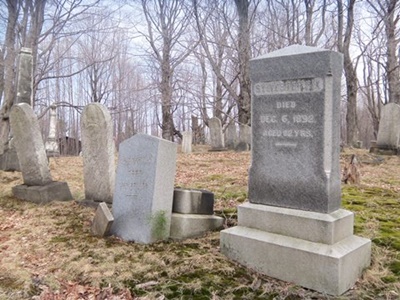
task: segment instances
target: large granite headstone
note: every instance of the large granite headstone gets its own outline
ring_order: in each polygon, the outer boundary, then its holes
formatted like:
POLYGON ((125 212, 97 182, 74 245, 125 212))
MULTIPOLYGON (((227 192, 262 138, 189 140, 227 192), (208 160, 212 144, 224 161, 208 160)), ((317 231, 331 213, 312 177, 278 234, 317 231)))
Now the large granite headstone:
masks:
POLYGON ((46 141, 45 146, 46 153, 48 157, 58 156, 60 155, 58 139, 57 138, 57 115, 56 110, 57 106, 53 105, 51 106, 50 107, 50 113, 49 132, 48 137, 46 141))
POLYGON ((210 151, 221 151, 225 150, 225 147, 223 135, 221 120, 215 117, 209 119, 208 124, 209 122, 210 137, 210 141, 211 147, 210 151))
POLYGON ((370 265, 371 241, 353 235, 354 214, 340 208, 341 197, 339 164, 340 92, 340 80, 342 73, 342 55, 336 52, 305 46, 294 45, 251 60, 250 69, 252 84, 252 155, 249 179, 249 202, 238 206, 238 226, 221 232, 221 251, 229 257, 255 270, 273 277, 292 282, 325 293, 336 295, 342 294, 354 284, 364 268, 370 265))
POLYGON ((54 200, 71 200, 72 196, 66 183, 52 181, 49 168, 46 154, 37 118, 30 105, 23 103, 15 104, 11 110, 10 116, 11 128, 13 132, 13 140, 18 156, 24 184, 12 188, 14 196, 21 199, 39 203, 45 203, 54 200))
POLYGON ((379 128, 377 138, 377 147, 380 149, 396 150, 397 151, 400 147, 400 105, 393 103, 389 103, 384 105, 382 109, 381 114, 379 128))
POLYGON ((109 111, 102 104, 96 103, 89 103, 84 109, 82 113, 81 120, 82 152, 83 156, 84 170, 85 202, 93 201, 97 203, 102 202, 113 203, 113 196, 115 180, 115 161, 112 120, 109 111))
POLYGON ((137 134, 120 144, 113 207, 114 222, 111 229, 112 233, 127 241, 134 241, 138 243, 148 244, 160 240, 167 239, 170 234, 171 218, 176 167, 177 145, 165 140, 142 134, 137 134))

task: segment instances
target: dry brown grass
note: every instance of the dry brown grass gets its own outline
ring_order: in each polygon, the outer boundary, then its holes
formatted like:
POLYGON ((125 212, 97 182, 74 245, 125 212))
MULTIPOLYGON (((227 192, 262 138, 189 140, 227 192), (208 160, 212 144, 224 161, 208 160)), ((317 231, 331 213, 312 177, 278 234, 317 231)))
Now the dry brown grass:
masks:
MULTIPOLYGON (((0 299, 91 299, 96 295, 100 299, 111 299, 112 295, 121 299, 129 299, 129 295, 139 299, 337 299, 252 272, 230 261, 219 252, 219 232, 212 232, 200 238, 186 240, 181 242, 167 241, 149 245, 141 245, 125 242, 113 237, 104 239, 91 236, 90 227, 94 213, 92 209, 80 206, 77 202, 55 202, 45 205, 37 205, 15 199, 11 195, 11 187, 22 182, 20 173, 0 172, 0 299)), ((400 180, 400 157, 386 157, 378 164, 369 163, 375 158, 364 151, 345 150, 342 162, 355 152, 361 163, 361 182, 360 186, 344 187, 344 205, 356 211, 356 234, 374 239, 372 264, 354 288, 338 299, 398 299, 400 294, 400 256, 395 244, 389 244, 391 236, 384 236, 382 218, 396 218, 380 210, 382 201, 392 203, 393 214, 400 210, 399 196, 400 180)), ((218 214, 235 218, 235 207, 247 198, 247 176, 250 160, 250 153, 219 152, 209 153, 202 148, 192 154, 178 154, 176 186, 208 189, 216 194, 215 210, 218 214)), ((67 181, 76 200, 82 200, 84 195, 82 168, 82 159, 78 157, 60 157, 49 161, 54 180, 67 181)))

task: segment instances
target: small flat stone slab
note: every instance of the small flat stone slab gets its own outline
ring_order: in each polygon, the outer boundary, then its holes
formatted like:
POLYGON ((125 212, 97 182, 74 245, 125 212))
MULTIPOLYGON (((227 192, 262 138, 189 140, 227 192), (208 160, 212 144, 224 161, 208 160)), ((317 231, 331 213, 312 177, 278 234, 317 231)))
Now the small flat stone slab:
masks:
POLYGON ((189 238, 197 237, 202 235, 209 231, 217 230, 223 228, 224 218, 212 215, 186 214, 172 213, 170 234, 170 238, 179 240, 189 238))
POLYGON ((213 215, 214 198, 214 194, 212 192, 205 190, 188 189, 184 189, 176 188, 174 191, 173 205, 172 212, 176 213, 187 214, 198 214, 213 215))
POLYGON ((110 230, 113 223, 114 219, 106 203, 102 202, 98 204, 95 215, 93 221, 91 229, 93 235, 102 237, 107 236, 110 234, 110 230))
POLYGON ((37 186, 17 185, 12 188, 12 192, 15 197, 19 199, 28 201, 40 204, 50 202, 54 200, 63 201, 73 200, 72 195, 66 182, 54 181, 42 186, 37 186))

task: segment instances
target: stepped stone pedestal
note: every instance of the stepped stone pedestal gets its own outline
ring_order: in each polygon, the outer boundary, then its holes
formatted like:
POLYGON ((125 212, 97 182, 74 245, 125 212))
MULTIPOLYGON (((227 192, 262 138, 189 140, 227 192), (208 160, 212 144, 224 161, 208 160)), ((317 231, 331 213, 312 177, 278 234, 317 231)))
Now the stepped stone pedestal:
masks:
POLYGON ((238 207, 238 226, 221 231, 221 252, 230 258, 254 270, 282 280, 295 283, 311 289, 333 295, 340 295, 352 287, 364 269, 370 265, 371 245, 370 240, 353 235, 353 213, 340 209, 332 213, 328 214, 268 206, 257 204, 246 203, 238 207))

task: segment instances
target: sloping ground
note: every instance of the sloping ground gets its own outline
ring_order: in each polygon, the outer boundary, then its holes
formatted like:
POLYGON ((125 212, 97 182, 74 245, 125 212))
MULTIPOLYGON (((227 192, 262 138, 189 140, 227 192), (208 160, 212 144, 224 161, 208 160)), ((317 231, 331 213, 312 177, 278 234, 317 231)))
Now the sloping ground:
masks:
MULTIPOLYGON (((90 236, 90 226, 95 212, 74 202, 55 202, 45 205, 37 205, 15 199, 11 195, 11 187, 22 182, 20 173, 0 172, 0 299, 258 299, 336 299, 306 289, 252 272, 230 261, 219 252, 219 232, 212 232, 203 237, 179 242, 169 241, 148 245, 127 243, 113 237, 104 239, 90 236)), ((361 150, 347 150, 342 156, 343 162, 355 153, 360 161, 361 182, 359 186, 343 186, 343 206, 356 213, 355 233, 370 238, 373 242, 372 264, 353 289, 337 299, 400 299, 400 157, 378 157, 361 150)), ((215 193, 216 201, 215 212, 226 218, 225 227, 236 224, 236 206, 247 199, 247 176, 250 160, 250 153, 235 153, 231 152, 209 153, 202 150, 189 155, 179 154, 176 186, 208 189, 215 193)), ((54 180, 67 181, 76 200, 84 199, 81 157, 63 157, 50 160, 54 180)))

